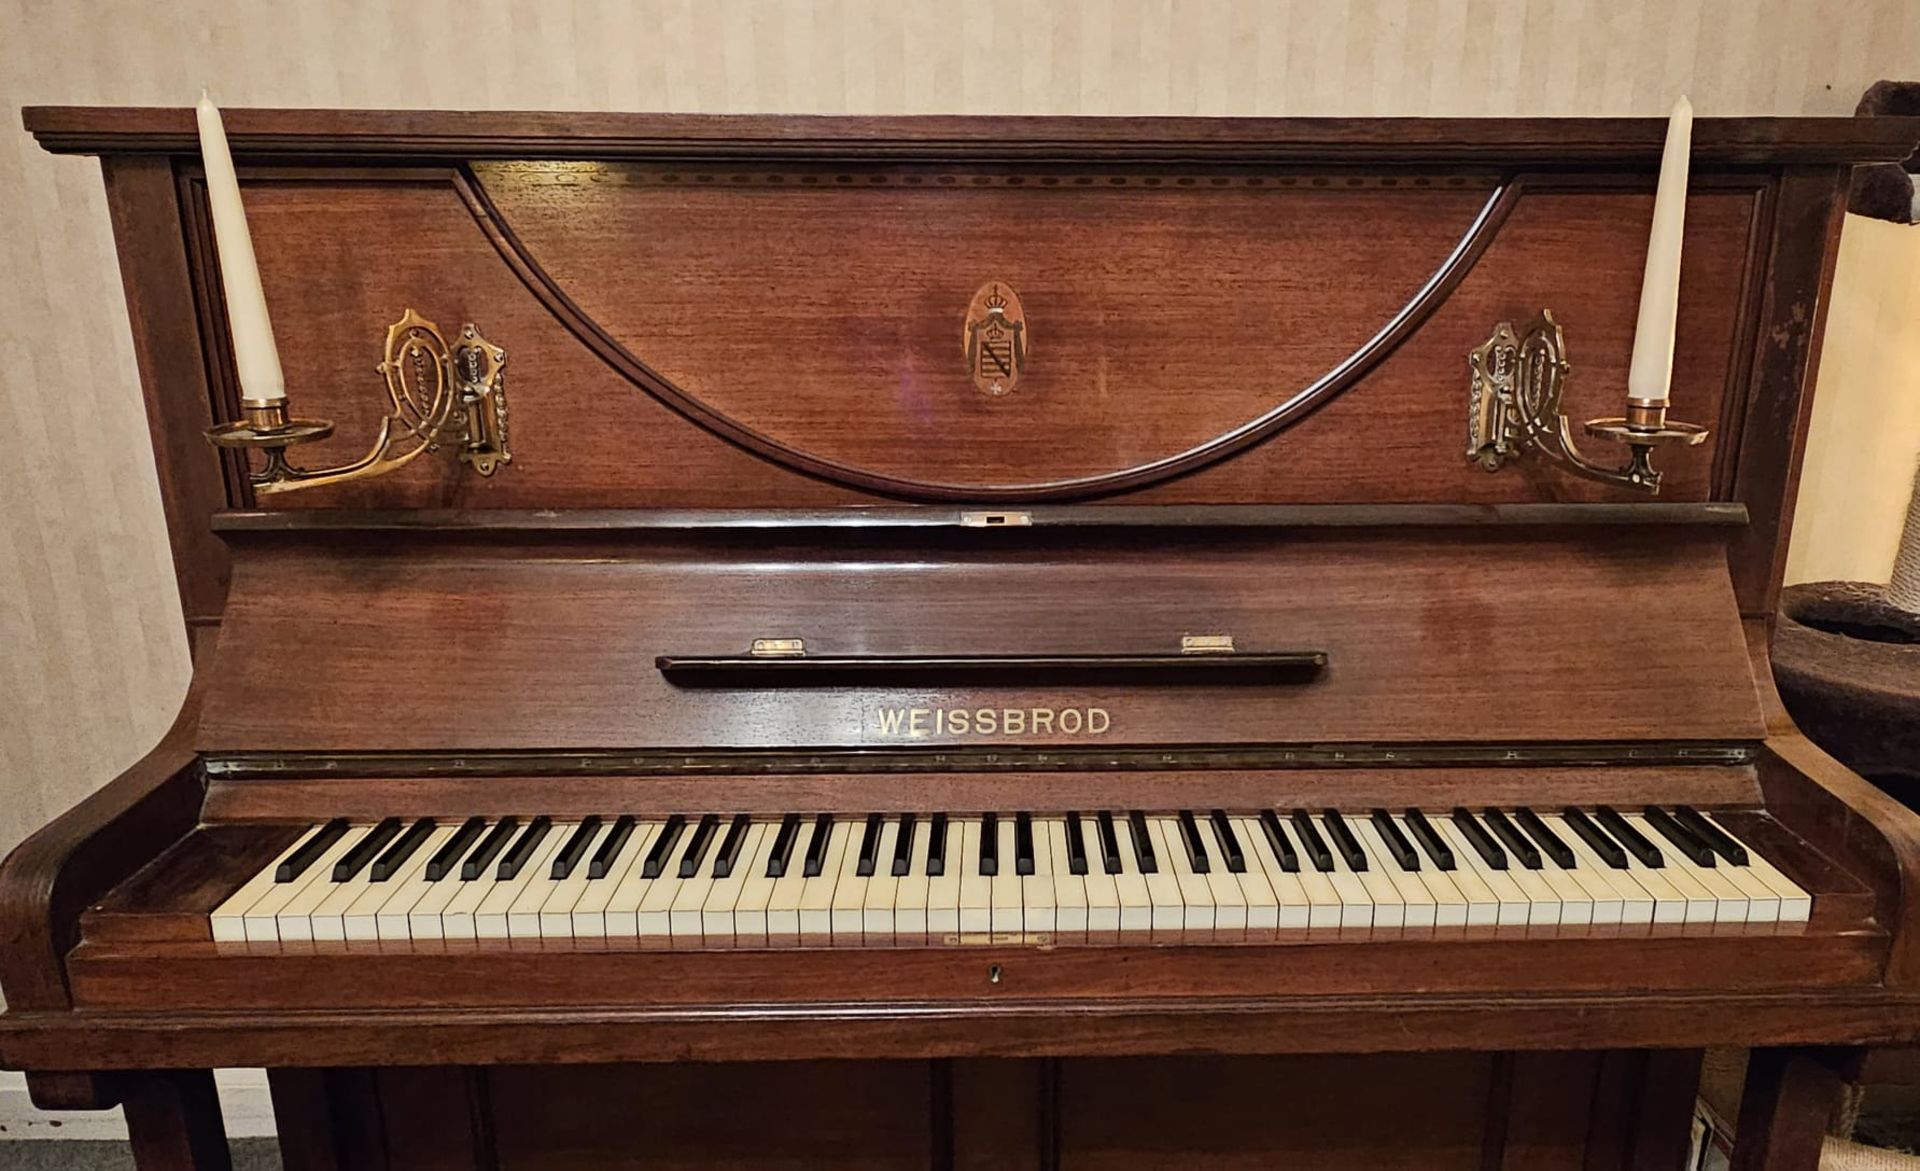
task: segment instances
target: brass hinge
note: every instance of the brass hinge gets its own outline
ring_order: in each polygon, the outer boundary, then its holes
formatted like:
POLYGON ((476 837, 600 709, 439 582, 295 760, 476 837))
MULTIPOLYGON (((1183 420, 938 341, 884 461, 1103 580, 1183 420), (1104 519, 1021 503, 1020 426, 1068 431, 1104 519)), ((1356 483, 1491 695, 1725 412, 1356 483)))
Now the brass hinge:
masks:
POLYGON ((799 638, 758 638, 751 641, 749 654, 755 657, 803 657, 806 653, 804 640, 799 638))
POLYGON ((1233 635, 1229 634, 1212 634, 1208 635, 1182 635, 1180 649, 1182 654, 1231 654, 1235 651, 1233 635))

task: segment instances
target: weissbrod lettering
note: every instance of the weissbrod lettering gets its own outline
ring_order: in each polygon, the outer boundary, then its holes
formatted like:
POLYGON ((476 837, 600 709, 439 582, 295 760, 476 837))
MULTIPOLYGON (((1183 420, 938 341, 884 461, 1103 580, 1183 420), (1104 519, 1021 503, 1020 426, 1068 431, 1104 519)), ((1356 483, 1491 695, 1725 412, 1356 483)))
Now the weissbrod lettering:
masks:
POLYGON ((883 736, 912 738, 967 736, 1006 737, 1100 736, 1108 732, 1112 725, 1111 713, 1101 706, 1055 708, 1047 707, 883 707, 874 711, 874 729, 883 736))

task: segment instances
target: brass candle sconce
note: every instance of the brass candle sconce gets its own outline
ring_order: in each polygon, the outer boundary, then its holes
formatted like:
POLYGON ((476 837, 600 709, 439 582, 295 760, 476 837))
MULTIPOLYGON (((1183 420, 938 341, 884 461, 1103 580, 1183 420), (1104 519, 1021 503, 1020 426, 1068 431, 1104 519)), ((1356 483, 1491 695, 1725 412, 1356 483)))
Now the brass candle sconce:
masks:
POLYGON ((1502 320, 1487 341, 1469 353, 1470 385, 1467 458, 1492 472, 1531 450, 1554 465, 1585 478, 1657 494, 1662 474, 1652 464, 1653 451, 1662 446, 1697 446, 1709 436, 1708 428, 1667 420, 1665 403, 1645 404, 1629 400, 1626 416, 1588 420, 1583 427, 1588 437, 1628 445, 1627 463, 1614 468, 1595 462, 1579 450, 1572 424, 1561 408, 1562 387, 1568 372, 1562 328, 1548 310, 1522 334, 1502 320))
POLYGON ((510 461, 504 376, 505 350, 482 337, 473 324, 466 324, 450 346, 437 327, 410 308, 387 331, 385 357, 377 368, 384 377, 391 406, 367 455, 350 463, 327 469, 303 469, 287 462, 286 448, 326 438, 334 432, 331 421, 298 419, 290 414, 286 400, 242 400, 242 420, 210 429, 206 438, 216 446, 261 452, 264 463, 249 475, 255 493, 270 494, 388 474, 429 452, 445 452, 486 477, 510 461))

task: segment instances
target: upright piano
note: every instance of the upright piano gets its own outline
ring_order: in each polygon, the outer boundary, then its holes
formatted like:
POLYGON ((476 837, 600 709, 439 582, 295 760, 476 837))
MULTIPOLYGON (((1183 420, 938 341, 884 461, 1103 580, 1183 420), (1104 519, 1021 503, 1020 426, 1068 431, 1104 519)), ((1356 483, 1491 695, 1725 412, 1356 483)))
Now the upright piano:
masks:
POLYGON ((124 1107, 142 1168, 227 1165, 210 1068, 266 1066, 288 1167, 1680 1168, 1705 1048, 1750 1046, 1736 1166, 1811 1169, 1828 1109, 1861 1049, 1920 1036, 1920 821, 1806 742, 1777 705, 1766 655, 1850 168, 1909 154, 1920 120, 1702 119, 1695 129, 1671 404, 1658 444, 1619 422, 1663 139, 1658 120, 1346 120, 738 117, 236 110, 229 127, 289 396, 277 415, 238 385, 194 119, 185 109, 29 108, 24 122, 48 150, 100 157, 196 673, 179 722, 151 754, 18 847, 0 871, 0 1056, 48 1106, 124 1107))

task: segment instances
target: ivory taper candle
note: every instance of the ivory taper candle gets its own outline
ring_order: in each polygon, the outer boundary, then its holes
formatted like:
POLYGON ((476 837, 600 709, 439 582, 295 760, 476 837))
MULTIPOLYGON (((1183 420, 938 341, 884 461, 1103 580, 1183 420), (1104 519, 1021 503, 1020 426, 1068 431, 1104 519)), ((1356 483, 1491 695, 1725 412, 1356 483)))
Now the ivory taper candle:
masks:
POLYGON ((1632 358, 1628 380, 1628 400, 1635 405, 1664 406, 1668 403, 1675 336, 1693 115, 1691 104, 1683 94, 1673 108, 1667 131, 1644 272, 1632 358))
POLYGON ((258 404, 285 399, 284 379, 236 175, 219 111, 204 90, 197 109, 199 136, 226 307, 242 398, 258 404))

